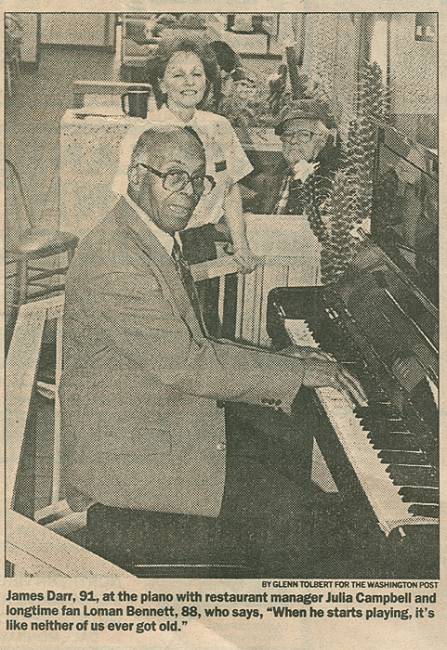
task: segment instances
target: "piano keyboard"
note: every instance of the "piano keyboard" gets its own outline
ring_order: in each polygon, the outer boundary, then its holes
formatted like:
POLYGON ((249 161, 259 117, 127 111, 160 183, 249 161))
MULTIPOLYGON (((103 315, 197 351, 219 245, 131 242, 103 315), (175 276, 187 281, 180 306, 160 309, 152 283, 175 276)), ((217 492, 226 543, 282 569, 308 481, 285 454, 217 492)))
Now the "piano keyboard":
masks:
MULTIPOLYGON (((407 431, 401 419, 396 417, 380 421, 381 412, 387 408, 386 404, 375 413, 379 415, 372 432, 366 423, 371 416, 368 407, 361 409, 354 409, 350 401, 340 392, 330 387, 322 387, 315 390, 321 404, 352 466, 373 509, 382 530, 387 536, 393 529, 411 525, 432 525, 438 523, 439 493, 434 467, 425 463, 424 453, 420 448, 416 437, 407 431)), ((305 320, 286 318, 283 324, 293 344, 320 348, 305 320)))

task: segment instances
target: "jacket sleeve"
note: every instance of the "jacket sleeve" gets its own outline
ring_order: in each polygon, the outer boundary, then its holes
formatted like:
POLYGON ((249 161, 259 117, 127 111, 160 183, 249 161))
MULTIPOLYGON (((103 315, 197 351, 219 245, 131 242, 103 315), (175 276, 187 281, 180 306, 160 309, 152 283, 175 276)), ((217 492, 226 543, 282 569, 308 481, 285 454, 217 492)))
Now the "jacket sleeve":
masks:
POLYGON ((88 284, 88 290, 79 294, 85 316, 111 348, 159 381, 187 394, 222 400, 237 401, 276 406, 287 412, 302 382, 305 364, 302 360, 260 350, 249 349, 224 341, 193 337, 187 324, 164 296, 155 275, 149 273, 127 272, 114 272, 96 278, 88 284))

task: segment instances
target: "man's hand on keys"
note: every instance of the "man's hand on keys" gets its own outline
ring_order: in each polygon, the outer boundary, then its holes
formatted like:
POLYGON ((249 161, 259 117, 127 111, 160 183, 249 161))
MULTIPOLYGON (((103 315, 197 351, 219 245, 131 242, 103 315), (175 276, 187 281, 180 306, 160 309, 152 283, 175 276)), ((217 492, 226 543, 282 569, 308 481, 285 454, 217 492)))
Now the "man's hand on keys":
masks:
POLYGON ((354 405, 367 406, 367 397, 358 379, 351 375, 343 365, 336 362, 330 355, 315 348, 304 346, 291 346, 281 351, 281 353, 303 359, 305 362, 305 370, 303 380, 303 385, 309 387, 331 387, 339 391, 354 405))

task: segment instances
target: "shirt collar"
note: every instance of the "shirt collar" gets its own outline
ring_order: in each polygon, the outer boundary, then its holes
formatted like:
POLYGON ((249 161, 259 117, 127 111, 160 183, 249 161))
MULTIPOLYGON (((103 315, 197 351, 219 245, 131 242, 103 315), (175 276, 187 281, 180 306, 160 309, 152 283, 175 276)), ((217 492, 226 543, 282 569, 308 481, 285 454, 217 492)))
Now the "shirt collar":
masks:
MULTIPOLYGON (((169 255, 171 256, 174 244, 174 237, 168 233, 159 228, 141 208, 132 200, 130 196, 126 193, 124 197, 131 207, 137 214, 157 239, 169 255)), ((181 243, 180 236, 176 232, 175 239, 181 248, 181 243)))
POLYGON ((194 113, 191 119, 186 122, 182 120, 169 109, 166 104, 163 104, 158 111, 158 117, 162 119, 165 122, 176 125, 183 126, 189 125, 192 126, 196 124, 197 118, 197 109, 194 113))

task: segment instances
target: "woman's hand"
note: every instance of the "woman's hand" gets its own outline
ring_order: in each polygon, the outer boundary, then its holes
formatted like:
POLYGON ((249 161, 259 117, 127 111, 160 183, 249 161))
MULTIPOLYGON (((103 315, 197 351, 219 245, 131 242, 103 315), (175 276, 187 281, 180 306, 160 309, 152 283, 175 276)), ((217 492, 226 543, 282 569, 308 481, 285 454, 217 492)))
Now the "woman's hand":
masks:
POLYGON ((256 267, 260 262, 259 258, 253 255, 248 245, 242 246, 235 248, 233 253, 234 259, 237 263, 242 273, 251 273, 256 267))
POLYGON ((250 273, 261 263, 260 259, 252 254, 248 246, 242 246, 236 249, 233 244, 229 242, 225 245, 224 249, 227 254, 232 256, 239 266, 239 270, 243 273, 250 273))
POLYGON ((231 241, 231 234, 230 229, 224 218, 222 218, 219 222, 215 224, 215 228, 218 235, 223 237, 226 241, 231 241))
MULTIPOLYGON (((242 210, 242 205, 239 188, 237 182, 229 185, 225 199, 225 218, 229 226, 233 247, 234 260, 237 262, 241 272, 245 273, 249 273, 253 271, 260 262, 252 253, 247 239, 245 222, 242 210)), ((230 254, 230 245, 226 249, 230 254)))

